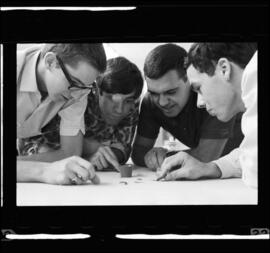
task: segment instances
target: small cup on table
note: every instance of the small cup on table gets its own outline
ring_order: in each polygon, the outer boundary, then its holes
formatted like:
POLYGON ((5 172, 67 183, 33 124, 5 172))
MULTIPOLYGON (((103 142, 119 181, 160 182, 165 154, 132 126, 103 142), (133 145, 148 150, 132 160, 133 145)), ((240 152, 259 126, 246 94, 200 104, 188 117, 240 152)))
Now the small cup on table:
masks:
POLYGON ((134 165, 132 164, 126 164, 121 166, 120 167, 120 173, 121 177, 132 177, 132 171, 134 167, 134 165))

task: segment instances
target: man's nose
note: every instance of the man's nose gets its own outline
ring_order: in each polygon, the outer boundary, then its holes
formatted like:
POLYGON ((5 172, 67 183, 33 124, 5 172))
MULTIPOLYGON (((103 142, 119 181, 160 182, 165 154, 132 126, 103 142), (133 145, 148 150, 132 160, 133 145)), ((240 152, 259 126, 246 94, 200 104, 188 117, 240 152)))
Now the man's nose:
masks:
POLYGON ((166 95, 165 97, 162 93, 159 97, 159 98, 158 102, 161 107, 163 107, 167 105, 168 103, 168 99, 166 97, 166 95))
POLYGON ((115 111, 119 114, 121 114, 123 111, 123 102, 121 101, 118 102, 117 101, 114 107, 115 111))
POLYGON ((203 99, 201 95, 199 94, 198 93, 197 100, 197 107, 200 108, 205 108, 206 106, 206 104, 203 99))

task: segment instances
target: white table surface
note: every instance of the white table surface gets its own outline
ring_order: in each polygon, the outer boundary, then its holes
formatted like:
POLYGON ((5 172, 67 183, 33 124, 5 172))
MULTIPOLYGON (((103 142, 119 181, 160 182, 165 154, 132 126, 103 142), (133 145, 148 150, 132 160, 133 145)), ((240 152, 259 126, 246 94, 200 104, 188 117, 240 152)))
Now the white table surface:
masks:
POLYGON ((94 205, 220 205, 227 204, 232 205, 236 204, 241 205, 257 204, 258 194, 258 190, 245 186, 241 179, 225 179, 189 181, 172 181, 168 182, 162 181, 155 181, 155 173, 143 168, 137 168, 133 173, 133 178, 120 178, 120 174, 116 172, 97 172, 101 180, 101 185, 93 185, 90 182, 84 185, 76 185, 64 186, 39 183, 17 183, 17 206, 70 206, 77 205, 81 206, 94 205), (129 184, 119 183, 124 181, 129 184))

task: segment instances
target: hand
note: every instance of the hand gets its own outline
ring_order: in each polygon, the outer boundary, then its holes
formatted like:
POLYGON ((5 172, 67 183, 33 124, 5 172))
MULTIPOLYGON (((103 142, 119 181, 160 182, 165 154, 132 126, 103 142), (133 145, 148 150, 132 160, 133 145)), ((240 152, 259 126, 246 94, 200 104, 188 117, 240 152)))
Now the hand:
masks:
POLYGON ((184 152, 180 152, 165 159, 162 165, 160 170, 157 174, 158 176, 157 180, 164 178, 164 180, 169 181, 175 180, 184 179, 194 180, 202 178, 217 178, 221 177, 221 172, 217 165, 211 162, 209 163, 203 163, 194 158, 188 154, 184 152), (175 170, 171 172, 172 168, 178 165, 180 168, 175 170))
POLYGON ((102 145, 103 146, 100 146, 96 152, 89 160, 92 164, 97 170, 103 170, 101 169, 106 168, 110 165, 109 164, 113 165, 116 170, 120 172, 119 167, 120 166, 118 161, 117 158, 113 152, 110 147, 102 145))
POLYGON ((64 185, 73 184, 84 184, 87 180, 91 180, 95 184, 100 184, 100 179, 95 173, 95 171, 91 163, 77 156, 73 156, 59 161, 49 163, 48 167, 45 167, 43 172, 42 177, 45 183, 54 184, 60 184, 64 185))
POLYGON ((168 150, 164 148, 160 147, 156 147, 158 148, 153 148, 147 152, 144 158, 145 163, 148 168, 155 171, 156 169, 160 168, 166 156, 166 154, 168 150))

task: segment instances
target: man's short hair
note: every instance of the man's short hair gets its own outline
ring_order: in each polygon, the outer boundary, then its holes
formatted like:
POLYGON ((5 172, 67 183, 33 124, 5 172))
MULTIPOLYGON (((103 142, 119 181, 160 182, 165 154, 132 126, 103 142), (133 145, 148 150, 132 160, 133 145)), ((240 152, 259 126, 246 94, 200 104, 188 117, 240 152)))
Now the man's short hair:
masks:
POLYGON ((102 43, 84 43, 80 44, 76 43, 64 44, 58 43, 60 44, 45 44, 41 52, 41 57, 44 57, 47 52, 53 52, 59 56, 63 61, 63 62, 72 66, 76 66, 79 61, 85 61, 92 65, 95 69, 101 73, 105 71, 106 67, 106 56, 104 48, 102 43))
POLYGON ((206 73, 211 76, 214 74, 218 60, 223 57, 236 64, 243 69, 248 63, 257 49, 257 43, 243 43, 194 43, 189 50, 188 55, 187 68, 189 65, 193 65, 195 69, 202 73, 206 73))
POLYGON ((186 73, 185 62, 187 55, 187 51, 178 45, 169 43, 169 44, 160 45, 153 49, 147 56, 145 60, 144 67, 144 75, 151 79, 158 79, 171 70, 177 70, 179 77, 185 81, 187 80, 186 73))
POLYGON ((108 60, 106 69, 104 73, 97 79, 97 84, 102 94, 102 90, 103 91, 114 94, 116 93, 123 94, 129 94, 135 91, 135 98, 138 98, 141 94, 143 87, 143 78, 141 73, 137 66, 124 57, 117 57, 108 60))

